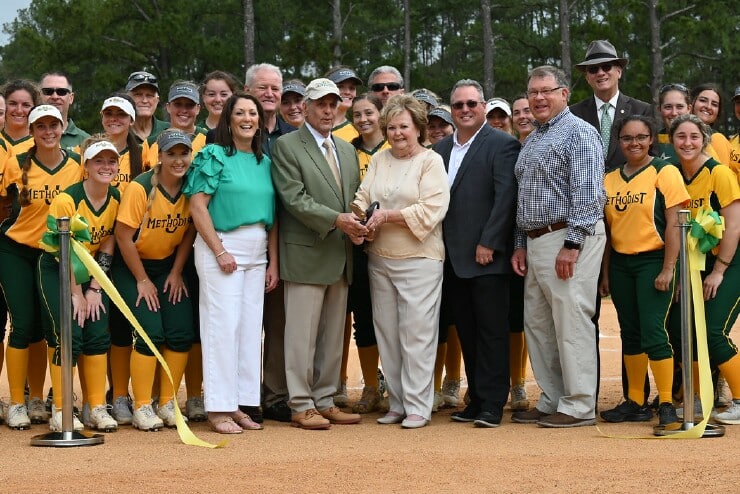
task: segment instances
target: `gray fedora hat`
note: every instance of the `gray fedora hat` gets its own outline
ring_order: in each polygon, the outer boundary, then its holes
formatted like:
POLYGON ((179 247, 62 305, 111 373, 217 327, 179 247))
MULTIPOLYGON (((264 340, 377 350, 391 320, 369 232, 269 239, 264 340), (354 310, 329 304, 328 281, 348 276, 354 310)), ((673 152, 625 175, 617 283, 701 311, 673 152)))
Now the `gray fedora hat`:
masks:
POLYGON ((608 40, 595 40, 590 43, 587 49, 585 60, 575 66, 581 71, 585 71, 589 66, 607 63, 613 63, 624 67, 628 64, 628 59, 619 57, 615 48, 608 40))

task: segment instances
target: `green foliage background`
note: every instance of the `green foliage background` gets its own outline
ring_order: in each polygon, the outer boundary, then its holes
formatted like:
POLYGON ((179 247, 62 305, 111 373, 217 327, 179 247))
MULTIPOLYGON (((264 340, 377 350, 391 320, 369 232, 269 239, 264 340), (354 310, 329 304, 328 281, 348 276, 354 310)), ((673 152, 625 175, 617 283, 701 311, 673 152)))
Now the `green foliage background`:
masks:
MULTIPOLYGON (((69 74, 77 97, 71 114, 79 126, 89 131, 100 130, 98 111, 103 98, 123 88, 130 71, 146 69, 160 76, 162 93, 175 78, 199 81, 211 70, 222 69, 244 77, 243 5, 241 0, 34 0, 14 21, 4 27, 11 41, 0 49, 0 82, 16 78, 38 79, 44 72, 60 70, 69 74)), ((729 103, 733 88, 740 84, 738 75, 740 23, 736 0, 659 1, 660 15, 693 5, 687 13, 669 19, 661 25, 665 51, 665 82, 681 82, 691 85, 713 80, 725 88, 722 129, 732 132, 736 123, 729 103)), ((451 86, 460 78, 483 79, 482 31, 479 0, 411 0, 411 88, 427 87, 447 99, 451 86)), ((286 78, 310 79, 325 72, 333 64, 332 3, 277 0, 254 0, 256 60, 280 65, 286 78)), ((509 99, 524 90, 527 69, 546 63, 559 65, 561 51, 557 0, 525 0, 492 4, 491 13, 495 40, 494 71, 496 94, 509 99)), ((648 8, 641 0, 575 0, 571 6, 571 55, 574 64, 582 60, 589 40, 608 39, 631 60, 620 86, 625 93, 649 101, 651 73, 648 8)), ((388 64, 403 70, 403 13, 400 0, 342 1, 344 38, 340 40, 341 62, 356 69, 364 79, 377 65, 388 64)), ((590 90, 579 73, 573 73, 573 102, 590 95, 590 90)))

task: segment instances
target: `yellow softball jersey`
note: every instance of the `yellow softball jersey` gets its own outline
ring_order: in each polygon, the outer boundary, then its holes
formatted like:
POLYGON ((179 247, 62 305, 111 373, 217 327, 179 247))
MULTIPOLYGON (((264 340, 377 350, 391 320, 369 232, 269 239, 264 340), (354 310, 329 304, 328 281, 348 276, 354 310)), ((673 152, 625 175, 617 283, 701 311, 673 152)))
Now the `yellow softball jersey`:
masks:
POLYGON ((740 181, 740 134, 735 134, 730 140, 730 161, 728 164, 738 176, 739 183, 740 181))
POLYGON ((34 138, 30 135, 23 137, 18 140, 14 140, 6 134, 4 130, 0 134, 9 146, 13 148, 14 153, 17 155, 27 152, 35 143, 34 138))
POLYGON ((385 139, 377 146, 371 150, 366 150, 362 148, 356 148, 356 154, 357 154, 360 172, 360 179, 363 180, 367 172, 371 158, 377 152, 387 148, 390 148, 390 144, 385 139))
POLYGON ((153 187, 151 181, 154 171, 150 170, 138 176, 130 183, 122 197, 118 213, 117 221, 138 230, 135 236, 135 245, 141 259, 160 260, 171 256, 181 242, 184 235, 192 221, 189 210, 189 201, 181 191, 174 197, 170 197, 162 187, 158 184, 150 206, 148 197, 153 187))
POLYGON ((352 124, 348 120, 343 123, 337 126, 332 129, 332 134, 336 137, 340 138, 346 142, 351 143, 353 139, 359 136, 358 132, 352 124))
POLYGON ((91 255, 95 255, 106 238, 113 235, 115 221, 117 216, 120 200, 120 193, 116 188, 109 186, 106 201, 99 209, 95 209, 90 202, 84 190, 83 182, 79 182, 69 187, 53 199, 49 209, 49 214, 57 218, 66 216, 71 218, 77 213, 86 220, 92 241, 83 243, 91 255))
POLYGON ((674 166, 658 158, 653 158, 648 165, 629 177, 624 174, 623 167, 613 170, 606 174, 604 181, 607 198, 605 206, 605 216, 611 232, 611 244, 615 251, 628 255, 658 250, 664 248, 664 236, 666 224, 665 209, 686 203, 691 199, 684 185, 680 171, 674 166))
POLYGON ((22 167, 27 155, 21 154, 17 156, 17 162, 8 167, 3 176, 3 188, 12 187, 18 191, 12 193, 13 203, 11 215, 2 223, 2 229, 8 237, 19 243, 36 248, 41 237, 46 230, 46 221, 49 211, 49 207, 53 199, 69 186, 81 180, 83 173, 79 155, 69 152, 64 152, 64 158, 61 164, 52 170, 47 168, 35 158, 31 158, 31 165, 27 174, 27 188, 29 192, 30 205, 21 206, 18 200, 18 194, 22 189, 22 167))
MULTIPOLYGON (((159 162, 157 136, 152 136, 142 143, 142 153, 143 169, 147 170, 152 168, 159 162)), ((205 146, 207 131, 197 126, 195 132, 191 135, 192 149, 192 157, 205 146)))
POLYGON ((684 180, 691 199, 689 207, 694 218, 699 209, 706 206, 717 211, 736 200, 740 200, 740 185, 738 185, 737 177, 729 167, 719 163, 710 157, 691 179, 684 180))

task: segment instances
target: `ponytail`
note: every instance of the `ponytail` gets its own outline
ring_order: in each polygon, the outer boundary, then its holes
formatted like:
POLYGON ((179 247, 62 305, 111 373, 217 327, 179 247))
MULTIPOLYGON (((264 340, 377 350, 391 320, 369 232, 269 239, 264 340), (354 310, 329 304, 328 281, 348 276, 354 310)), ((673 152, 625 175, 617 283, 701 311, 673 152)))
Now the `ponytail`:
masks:
POLYGON ((21 206, 28 206, 30 203, 30 192, 28 188, 28 171, 30 170, 32 163, 32 159, 36 156, 37 147, 35 143, 28 151, 21 168, 22 170, 22 180, 21 178, 22 186, 19 195, 19 202, 21 206))

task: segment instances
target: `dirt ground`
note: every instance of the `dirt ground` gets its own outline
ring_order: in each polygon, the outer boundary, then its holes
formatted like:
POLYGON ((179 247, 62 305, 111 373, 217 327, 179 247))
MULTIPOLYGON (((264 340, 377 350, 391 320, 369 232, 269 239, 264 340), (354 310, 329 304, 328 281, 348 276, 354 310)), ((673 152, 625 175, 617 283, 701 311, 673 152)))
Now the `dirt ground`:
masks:
MULTIPOLYGON (((735 485, 740 455, 740 427, 727 426, 725 437, 693 440, 654 439, 651 432, 656 420, 649 424, 610 424, 561 430, 512 423, 508 413, 499 429, 480 429, 450 421, 451 409, 436 412, 430 426, 417 430, 403 430, 398 426, 382 426, 374 423, 379 414, 368 414, 359 426, 334 426, 328 431, 303 431, 278 422, 266 421, 264 430, 229 437, 227 448, 214 450, 182 445, 174 429, 149 434, 126 427, 105 436, 104 445, 76 448, 46 448, 29 446, 31 437, 47 431, 46 425, 19 432, 0 426, 0 492, 171 492, 180 493, 324 492, 383 493, 461 492, 718 492, 735 485), (645 439, 614 439, 600 434, 641 436, 645 439)), ((602 383, 599 404, 601 409, 613 407, 620 399, 619 335, 613 305, 605 300, 601 322, 602 383)), ((349 387, 353 398, 359 398, 361 383, 355 348, 351 350, 349 387)), ((192 429, 200 438, 214 442, 226 437, 210 432, 205 424, 193 424, 192 429)), ((527 389, 533 406, 538 389, 530 370, 527 377, 527 389)), ((7 378, 0 376, 0 397, 7 401, 7 378)), ((740 337, 738 324, 733 331, 736 342, 740 337)))

